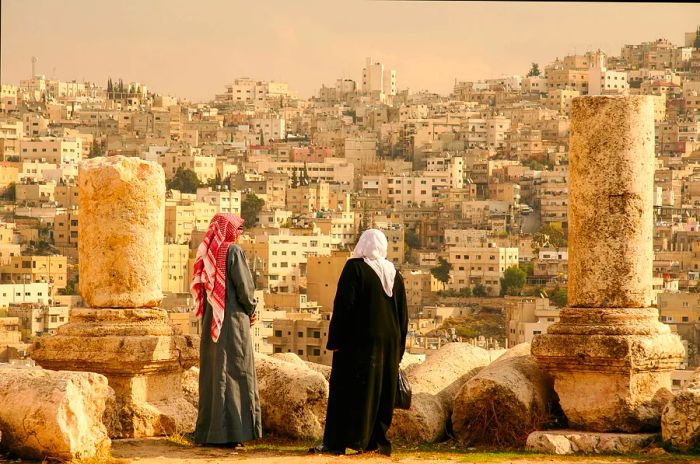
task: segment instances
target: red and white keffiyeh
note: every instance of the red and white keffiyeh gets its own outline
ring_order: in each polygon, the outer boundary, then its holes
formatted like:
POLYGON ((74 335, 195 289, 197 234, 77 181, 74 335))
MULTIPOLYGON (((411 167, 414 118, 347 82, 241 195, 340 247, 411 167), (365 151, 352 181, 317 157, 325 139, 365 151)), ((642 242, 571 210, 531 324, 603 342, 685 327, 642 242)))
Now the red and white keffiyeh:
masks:
POLYGON ((236 242, 241 233, 241 227, 245 221, 236 215, 228 213, 217 213, 212 219, 205 235, 197 250, 194 266, 194 270, 190 288, 194 300, 196 317, 202 317, 204 313, 204 294, 212 307, 213 313, 211 331, 212 342, 217 342, 220 334, 224 316, 226 296, 226 262, 229 245, 236 242))

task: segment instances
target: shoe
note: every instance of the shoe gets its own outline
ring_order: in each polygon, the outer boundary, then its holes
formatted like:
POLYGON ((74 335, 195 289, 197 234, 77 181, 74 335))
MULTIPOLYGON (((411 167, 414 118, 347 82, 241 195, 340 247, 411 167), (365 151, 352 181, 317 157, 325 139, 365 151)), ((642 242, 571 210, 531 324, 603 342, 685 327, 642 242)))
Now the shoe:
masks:
POLYGON ((377 451, 381 454, 390 458, 392 450, 391 445, 387 445, 381 446, 380 444, 377 451))
POLYGON ((345 455, 345 450, 337 450, 331 449, 326 446, 322 444, 315 447, 310 448, 307 453, 314 454, 322 454, 341 455, 345 455))

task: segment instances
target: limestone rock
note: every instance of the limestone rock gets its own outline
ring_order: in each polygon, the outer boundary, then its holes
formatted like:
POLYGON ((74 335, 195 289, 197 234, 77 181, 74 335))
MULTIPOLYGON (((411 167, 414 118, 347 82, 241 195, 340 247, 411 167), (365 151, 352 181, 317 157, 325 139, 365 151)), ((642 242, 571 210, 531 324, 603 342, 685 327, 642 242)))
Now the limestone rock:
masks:
POLYGON ((653 99, 647 96, 594 96, 577 98, 572 101, 572 110, 569 172, 569 269, 568 302, 571 307, 622 308, 643 308, 652 305, 653 234, 654 136, 653 99))
POLYGON ((272 354, 272 357, 278 359, 294 364, 305 367, 313 371, 321 373, 327 381, 330 379, 331 367, 326 365, 311 362, 302 360, 297 354, 289 352, 285 353, 278 353, 272 354))
POLYGON ((684 349, 677 335, 670 333, 670 327, 658 321, 658 311, 654 308, 564 308, 560 314, 560 322, 549 327, 547 334, 535 337, 532 344, 532 353, 543 367, 553 374, 561 406, 572 428, 601 432, 611 431, 638 432, 658 431, 663 408, 672 396, 670 375, 682 358, 684 349))
POLYGON ((305 362, 306 367, 313 371, 317 372, 324 376, 324 377, 329 382, 331 371, 331 366, 310 362, 305 362))
POLYGON ((418 442, 433 443, 445 437, 447 429, 450 413, 446 405, 438 395, 434 395, 427 393, 419 392, 412 394, 411 406, 409 410, 395 409, 391 426, 388 433, 389 438, 412 442, 418 442))
POLYGON ((189 369, 184 371, 182 378, 182 388, 184 399, 196 408, 198 408, 199 394, 199 373, 200 371, 198 367, 192 367, 189 369))
POLYGON ((131 308, 158 306, 162 298, 161 283, 163 251, 165 196, 165 178, 162 166, 135 157, 112 156, 95 158, 80 163, 78 181, 80 219, 78 248, 80 261, 80 292, 87 305, 92 307, 131 308))
POLYGON ((407 374, 414 392, 420 392, 432 394, 437 394, 464 375, 475 369, 488 365, 490 361, 488 352, 481 348, 465 343, 448 343, 427 357, 423 363, 416 364, 407 374))
POLYGON ((418 355, 405 352, 401 360, 400 364, 400 368, 406 370, 410 366, 419 364, 425 361, 424 360, 423 357, 418 355))
POLYGON ((654 438, 653 434, 598 433, 567 430, 553 430, 549 431, 539 431, 533 432, 527 437, 526 449, 529 451, 552 454, 563 455, 578 453, 589 454, 628 454, 641 452, 654 438))
POLYGON ((553 389, 553 378, 539 367, 530 353, 530 344, 524 343, 514 347, 498 359, 483 369, 462 386, 454 399, 452 418, 452 426, 455 437, 464 445, 487 445, 524 447, 528 434, 538 428, 549 419, 551 411, 557 408, 557 399, 553 389))
POLYGON ((299 439, 307 439, 318 440, 322 439, 329 392, 328 383, 322 374, 309 369, 306 365, 277 359, 266 355, 256 354, 255 361, 264 430, 282 436, 299 439))
POLYGON ((700 448, 700 386, 697 381, 700 380, 700 374, 696 374, 694 381, 684 390, 676 394, 663 410, 661 422, 662 437, 664 441, 669 441, 674 446, 682 450, 686 451, 692 448, 700 448))
POLYGON ((413 442, 435 442, 445 437, 448 430, 454 396, 464 383, 489 362, 489 356, 486 350, 464 343, 450 343, 443 346, 436 352, 427 357, 423 363, 410 365, 406 372, 413 391, 411 408, 407 410, 395 409, 389 436, 413 442))
POLYGON ((294 364, 300 365, 301 366, 305 365, 305 361, 300 358, 297 354, 289 352, 285 353, 276 353, 272 354, 272 357, 294 364))
POLYGON ((189 432, 194 429, 197 409, 184 399, 181 386, 183 369, 191 368, 198 360, 198 337, 184 336, 168 322, 167 312, 152 308, 130 309, 113 309, 73 308, 69 323, 59 327, 56 335, 39 337, 34 341, 31 357, 44 368, 97 372, 106 376, 116 396, 113 408, 108 408, 104 418, 111 438, 143 437, 181 432, 189 432))
POLYGON ((0 447, 24 458, 39 459, 49 458, 69 460, 76 458, 89 458, 110 448, 111 443, 102 419, 108 397, 113 394, 104 376, 93 373, 43 370, 36 368, 19 368, 2 365, 0 369, 0 426, 3 435, 0 447))

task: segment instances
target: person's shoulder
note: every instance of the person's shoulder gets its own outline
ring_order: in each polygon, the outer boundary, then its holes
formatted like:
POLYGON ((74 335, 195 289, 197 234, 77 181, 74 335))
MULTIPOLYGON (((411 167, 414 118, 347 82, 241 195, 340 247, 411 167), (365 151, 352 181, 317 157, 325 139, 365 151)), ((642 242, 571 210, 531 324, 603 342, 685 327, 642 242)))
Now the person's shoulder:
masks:
POLYGON ((344 269, 344 270, 352 272, 358 272, 362 269, 362 265, 365 264, 363 258, 350 258, 345 262, 344 269))
POLYGON ((244 252, 241 246, 235 243, 231 243, 229 246, 228 251, 229 254, 244 254, 244 252))

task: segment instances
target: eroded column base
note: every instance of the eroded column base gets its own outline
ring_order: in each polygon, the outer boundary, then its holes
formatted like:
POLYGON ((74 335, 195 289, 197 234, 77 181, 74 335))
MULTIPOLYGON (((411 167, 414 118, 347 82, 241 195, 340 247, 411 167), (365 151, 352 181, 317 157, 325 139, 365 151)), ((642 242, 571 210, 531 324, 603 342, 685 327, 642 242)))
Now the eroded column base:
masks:
POLYGON ((73 309, 69 323, 59 328, 56 335, 41 337, 34 343, 31 356, 40 366, 48 369, 96 372, 105 375, 116 396, 113 403, 108 405, 104 420, 111 438, 123 438, 155 436, 193 430, 197 413, 193 406, 184 399, 181 387, 182 372, 197 363, 199 340, 188 335, 182 335, 178 329, 169 324, 166 312, 158 309, 73 309))
POLYGON ((600 432, 642 432, 659 430, 662 409, 672 397, 670 373, 683 359, 684 349, 678 336, 670 333, 669 327, 657 321, 658 311, 654 308, 564 308, 561 314, 561 321, 551 326, 546 334, 535 337, 532 344, 532 353, 540 364, 555 377, 554 387, 560 399, 561 406, 572 428, 600 432))

